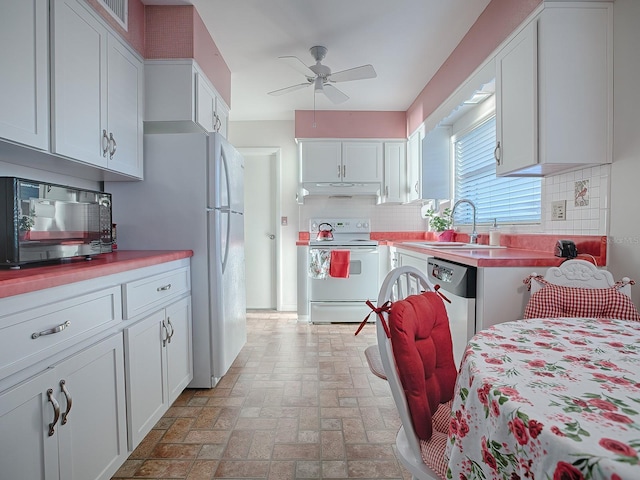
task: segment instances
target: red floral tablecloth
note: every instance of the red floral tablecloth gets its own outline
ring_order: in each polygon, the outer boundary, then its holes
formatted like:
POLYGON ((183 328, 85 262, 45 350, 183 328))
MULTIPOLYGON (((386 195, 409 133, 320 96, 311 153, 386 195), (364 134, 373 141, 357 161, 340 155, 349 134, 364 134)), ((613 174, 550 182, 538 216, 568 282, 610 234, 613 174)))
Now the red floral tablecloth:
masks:
POLYGON ((616 320, 561 318, 557 319, 532 319, 500 324, 479 333, 470 340, 461 366, 453 402, 447 450, 450 471, 448 477, 454 479, 533 479, 574 480, 583 479, 640 480, 640 322, 616 320))

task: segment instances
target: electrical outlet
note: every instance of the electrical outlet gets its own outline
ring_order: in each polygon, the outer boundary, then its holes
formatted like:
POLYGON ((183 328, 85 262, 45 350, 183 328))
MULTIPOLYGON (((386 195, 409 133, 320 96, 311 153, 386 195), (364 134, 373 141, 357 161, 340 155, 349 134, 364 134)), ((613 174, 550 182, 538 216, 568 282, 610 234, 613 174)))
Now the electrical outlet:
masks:
POLYGON ((566 200, 561 200, 559 201, 554 201, 551 205, 552 209, 551 218, 552 221, 557 221, 566 220, 566 200))

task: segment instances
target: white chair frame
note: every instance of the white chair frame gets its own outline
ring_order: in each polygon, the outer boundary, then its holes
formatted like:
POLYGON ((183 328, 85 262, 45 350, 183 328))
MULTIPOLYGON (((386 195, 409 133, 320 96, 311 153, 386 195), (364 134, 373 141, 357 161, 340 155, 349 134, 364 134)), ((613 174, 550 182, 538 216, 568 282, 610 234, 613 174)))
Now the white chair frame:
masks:
MULTIPOLYGON (((553 285, 597 289, 613 287, 616 283, 611 273, 605 270, 599 269, 588 261, 576 259, 564 261, 559 267, 550 267, 542 278, 553 285)), ((631 298, 631 286, 629 277, 624 277, 621 281, 625 284, 618 290, 631 298)), ((532 279, 530 291, 532 295, 541 289, 544 285, 532 279)), ((535 271, 532 275, 536 276, 535 271)))
MULTIPOLYGON (((414 430, 407 402, 394 359, 391 343, 381 322, 380 318, 376 317, 376 331, 381 360, 402 424, 396 438, 397 451, 401 461, 410 472, 413 479, 434 480, 440 480, 439 475, 426 465, 422 459, 419 440, 414 430)), ((379 293, 377 307, 379 308, 388 301, 400 300, 410 295, 435 290, 423 272, 414 267, 408 266, 402 266, 391 271, 384 280, 379 293)), ((382 312, 383 320, 388 322, 388 313, 382 312)))

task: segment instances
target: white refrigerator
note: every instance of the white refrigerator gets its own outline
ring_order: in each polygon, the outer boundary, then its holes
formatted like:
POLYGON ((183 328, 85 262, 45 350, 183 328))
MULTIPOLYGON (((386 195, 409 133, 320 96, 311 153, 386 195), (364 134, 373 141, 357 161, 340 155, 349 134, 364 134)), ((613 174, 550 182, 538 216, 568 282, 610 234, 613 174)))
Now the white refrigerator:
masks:
POLYGON ((246 308, 244 242, 244 159, 219 133, 197 133, 144 134, 145 161, 143 182, 105 182, 105 190, 113 195, 113 220, 117 225, 117 241, 119 250, 162 249, 192 249, 194 254, 191 260, 191 274, 193 330, 194 377, 189 387, 200 388, 212 388, 226 373, 246 342, 246 308))

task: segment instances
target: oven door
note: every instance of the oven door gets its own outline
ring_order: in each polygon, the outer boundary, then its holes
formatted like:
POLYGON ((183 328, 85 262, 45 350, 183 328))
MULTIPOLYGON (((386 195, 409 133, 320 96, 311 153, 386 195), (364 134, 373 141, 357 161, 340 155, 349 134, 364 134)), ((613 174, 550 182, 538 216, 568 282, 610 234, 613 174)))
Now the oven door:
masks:
POLYGON ((378 252, 377 247, 334 247, 329 249, 350 250, 350 265, 348 278, 338 278, 328 277, 324 279, 309 279, 309 299, 313 302, 330 302, 361 301, 372 300, 375 304, 378 294, 378 252))

